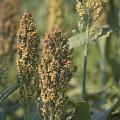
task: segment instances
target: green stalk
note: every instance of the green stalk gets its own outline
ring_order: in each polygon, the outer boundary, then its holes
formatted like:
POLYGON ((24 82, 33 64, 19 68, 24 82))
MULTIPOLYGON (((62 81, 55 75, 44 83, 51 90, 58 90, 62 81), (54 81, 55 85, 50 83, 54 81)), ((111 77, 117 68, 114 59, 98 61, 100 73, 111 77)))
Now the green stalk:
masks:
POLYGON ((85 46, 84 50, 85 48, 84 53, 84 57, 83 70, 83 78, 82 83, 83 81, 82 90, 82 96, 83 100, 87 100, 86 87, 86 83, 87 69, 87 61, 88 57, 87 59, 88 55, 88 47, 86 43, 85 46))
POLYGON ((82 83, 83 81, 82 88, 82 96, 83 100, 87 100, 87 96, 86 87, 86 83, 87 69, 88 55, 88 48, 89 34, 89 28, 87 25, 86 34, 86 40, 84 48, 84 57, 83 70, 83 76, 82 83))
POLYGON ((54 120, 54 117, 52 112, 52 108, 50 107, 51 112, 50 113, 50 120, 54 120))
POLYGON ((55 120, 55 116, 53 112, 54 110, 52 109, 55 109, 51 106, 54 106, 54 102, 53 104, 52 101, 49 107, 50 111, 50 120, 55 120))
POLYGON ((51 112, 50 119, 50 120, 54 120, 54 117, 51 112))
POLYGON ((100 104, 104 104, 106 100, 106 91, 105 93, 106 89, 106 76, 107 78, 106 73, 106 53, 105 55, 106 47, 106 40, 108 39, 104 38, 106 39, 103 39, 97 43, 99 43, 100 51, 100 55, 101 53, 100 57, 101 55, 100 66, 100 76, 101 86, 103 94, 101 96, 100 100, 100 104))
POLYGON ((87 8, 85 3, 87 2, 84 0, 82 0, 83 5, 84 7, 85 15, 85 19, 84 23, 85 21, 84 25, 86 26, 86 38, 84 48, 84 59, 83 57, 84 61, 83 66, 83 71, 82 86, 82 99, 86 101, 87 99, 86 84, 87 69, 88 55, 88 44, 90 40, 89 39, 89 34, 90 20, 90 14, 88 9, 87 8))

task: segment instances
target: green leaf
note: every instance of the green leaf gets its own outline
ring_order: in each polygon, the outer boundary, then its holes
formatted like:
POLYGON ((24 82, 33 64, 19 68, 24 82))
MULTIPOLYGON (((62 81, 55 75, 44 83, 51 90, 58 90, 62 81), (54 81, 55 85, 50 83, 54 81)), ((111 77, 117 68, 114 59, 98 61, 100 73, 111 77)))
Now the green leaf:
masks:
POLYGON ((83 43, 84 45, 85 39, 85 32, 81 32, 83 33, 77 33, 68 39, 69 42, 68 42, 70 46, 70 48, 74 48, 82 45, 83 43))
MULTIPOLYGON (((68 42, 70 46, 70 48, 75 48, 80 46, 84 44, 85 44, 86 37, 86 33, 84 32, 79 32, 81 33, 77 33, 73 35, 73 36, 68 39, 69 42, 68 42)), ((113 31, 115 30, 109 27, 100 27, 102 28, 97 28, 96 31, 96 33, 100 33, 97 35, 93 35, 90 37, 90 41, 87 42, 91 44, 93 41, 104 39, 102 38, 105 38, 109 37, 109 36, 112 31, 113 31)))
POLYGON ((108 117, 112 111, 112 109, 108 109, 108 110, 103 112, 99 112, 95 113, 92 117, 92 120, 107 120, 108 117))
POLYGON ((76 109, 74 117, 74 120, 90 120, 90 113, 89 106, 88 102, 84 101, 85 102, 80 102, 76 104, 76 109))
POLYGON ((90 117, 93 119, 91 120, 108 120, 108 119, 113 111, 117 110, 120 106, 120 99, 119 99, 114 106, 107 110, 103 112, 98 112, 92 115, 94 116, 90 117))
POLYGON ((11 87, 6 89, 1 93, 0 98, 0 104, 10 95, 15 91, 16 91, 19 86, 19 85, 16 81, 11 87))

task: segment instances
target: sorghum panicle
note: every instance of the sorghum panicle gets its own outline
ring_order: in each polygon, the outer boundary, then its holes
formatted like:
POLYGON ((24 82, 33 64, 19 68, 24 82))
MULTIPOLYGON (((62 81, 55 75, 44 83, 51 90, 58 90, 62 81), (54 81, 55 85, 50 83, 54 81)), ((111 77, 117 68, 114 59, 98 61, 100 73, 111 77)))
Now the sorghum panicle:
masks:
POLYGON ((40 41, 38 33, 36 29, 36 26, 33 21, 32 15, 28 12, 26 11, 22 17, 21 21, 20 22, 20 26, 17 33, 18 38, 17 49, 18 57, 17 62, 18 78, 20 85, 20 91, 21 97, 24 103, 28 101, 28 100, 31 101, 36 97, 38 90, 38 71, 39 53, 39 45, 40 41))
POLYGON ((70 48, 69 50, 69 45, 67 44, 68 40, 67 39, 63 34, 60 29, 56 28, 54 28, 50 31, 52 32, 47 33, 44 41, 43 50, 42 64, 40 68, 41 80, 40 79, 41 96, 43 103, 43 108, 41 109, 43 113, 43 117, 46 114, 53 114, 55 120, 61 120, 61 117, 63 113, 65 103, 67 99, 65 95, 68 83, 70 80, 72 76, 71 65, 71 54, 72 50, 70 48))
POLYGON ((108 5, 108 0, 88 0, 84 3, 86 4, 84 6, 83 3, 79 0, 77 0, 77 2, 76 9, 79 14, 80 18, 81 16, 81 21, 84 21, 86 16, 84 15, 88 13, 84 13, 89 11, 90 13, 90 17, 92 20, 91 19, 92 22, 98 20, 104 9, 104 7, 107 3, 108 5), (87 10, 87 11, 84 10, 88 9, 87 10))
POLYGON ((81 22, 82 21, 84 17, 84 11, 85 13, 84 8, 84 7, 81 1, 77 0, 76 9, 78 13, 81 18, 81 22))
POLYGON ((89 0, 85 1, 85 2, 84 4, 82 0, 77 0, 76 9, 80 17, 80 20, 78 26, 79 30, 84 30, 88 29, 89 26, 89 35, 90 39, 94 39, 98 37, 97 34, 101 34, 97 31, 97 27, 98 27, 96 23, 100 20, 100 17, 104 14, 104 10, 106 10, 105 8, 109 1, 110 0, 89 0))

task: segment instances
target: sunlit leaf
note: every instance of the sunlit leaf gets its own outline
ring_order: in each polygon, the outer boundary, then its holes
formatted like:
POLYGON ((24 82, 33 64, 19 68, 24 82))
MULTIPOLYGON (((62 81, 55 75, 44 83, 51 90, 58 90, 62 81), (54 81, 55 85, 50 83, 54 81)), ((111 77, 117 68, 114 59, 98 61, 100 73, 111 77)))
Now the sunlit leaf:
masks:
MULTIPOLYGON (((70 48, 75 48, 80 46, 84 44, 85 44, 86 34, 85 32, 80 32, 82 33, 76 33, 68 39, 69 41, 70 48)), ((103 27, 99 28, 95 31, 98 31, 96 32, 100 34, 94 36, 94 35, 90 38, 90 42, 89 40, 88 43, 92 43, 94 41, 103 39, 109 37, 110 33, 115 30, 111 29, 113 28, 107 27, 103 27)))
POLYGON ((69 42, 68 42, 70 46, 70 48, 74 48, 80 46, 82 44, 84 44, 85 40, 85 32, 81 33, 77 33, 71 37, 69 38, 69 42))

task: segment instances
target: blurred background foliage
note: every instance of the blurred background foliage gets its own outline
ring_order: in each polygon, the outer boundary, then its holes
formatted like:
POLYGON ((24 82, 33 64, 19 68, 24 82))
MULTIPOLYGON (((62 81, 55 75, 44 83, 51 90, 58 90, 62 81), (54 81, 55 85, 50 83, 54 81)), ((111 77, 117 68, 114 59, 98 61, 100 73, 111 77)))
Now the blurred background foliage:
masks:
MULTIPOLYGON (((62 28, 69 37, 73 35, 72 31, 77 28, 78 23, 79 19, 79 15, 76 12, 75 5, 76 7, 76 0, 19 0, 0 0, 0 46, 0 50, 2 50, 3 45, 10 46, 12 40, 12 47, 4 54, 0 54, 0 93, 7 87, 16 81, 16 43, 17 39, 15 35, 19 24, 20 19, 24 11, 27 10, 31 12, 35 21, 42 41, 44 37, 46 32, 50 30, 53 26, 57 26, 62 28), (15 24, 15 28, 11 27, 11 30, 12 31, 5 31, 4 33, 9 35, 5 39, 7 40, 2 40, 4 37, 3 30, 1 26, 6 20, 11 22, 7 24, 15 24), (3 4, 4 2, 8 2, 13 5, 9 9, 9 3, 8 5, 8 9, 3 4), (13 13, 10 13, 10 16, 8 15, 13 9, 13 13), (12 36, 6 32, 13 34, 12 36), (4 12, 5 10, 9 11, 4 12), (15 9, 18 11, 14 11, 15 9), (3 16, 7 16, 6 18, 3 16)), ((120 26, 120 0, 110 0, 109 5, 105 8, 104 12, 100 18, 95 24, 100 27, 108 26, 112 28, 113 30, 109 37, 105 39, 101 39, 93 43, 90 47, 88 59, 87 80, 87 86, 88 100, 90 101, 91 107, 93 106, 95 110, 103 110, 109 108, 116 100, 120 95, 120 31, 113 29, 120 26)), ((83 46, 79 46, 74 48, 73 58, 73 62, 78 68, 78 69, 70 83, 70 89, 68 92, 68 96, 73 98, 79 99, 81 95, 81 87, 82 83, 81 81, 82 77, 83 57, 83 46)), ((24 114, 19 102, 19 98, 18 91, 17 91, 8 98, 4 103, 5 104, 0 105, 0 120, 21 120, 24 114)), ((6 26, 6 29, 9 29, 10 27, 6 26)))

